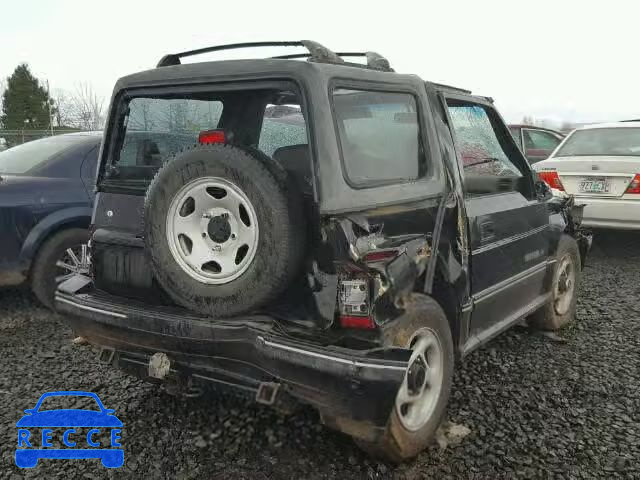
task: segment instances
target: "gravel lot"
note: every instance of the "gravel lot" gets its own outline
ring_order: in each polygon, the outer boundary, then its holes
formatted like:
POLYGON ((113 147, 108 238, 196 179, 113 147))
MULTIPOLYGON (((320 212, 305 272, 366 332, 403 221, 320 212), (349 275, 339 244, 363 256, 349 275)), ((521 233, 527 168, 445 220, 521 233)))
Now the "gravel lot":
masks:
POLYGON ((0 478, 38 477, 103 478, 355 478, 640 478, 640 234, 599 232, 584 274, 578 309, 578 321, 562 334, 566 342, 556 341, 519 326, 468 358, 457 371, 448 419, 471 430, 459 445, 441 449, 434 445, 412 464, 396 467, 367 459, 346 437, 320 426, 313 411, 304 409, 288 417, 230 395, 192 399, 174 398, 159 389, 97 364, 91 347, 72 344, 72 333, 44 309, 34 306, 34 299, 26 291, 11 289, 0 291, 0 478), (13 460, 16 437, 15 423, 27 408, 32 408, 42 392, 61 389, 94 391, 123 421, 124 468, 106 471, 97 461, 41 461, 35 470, 18 470, 13 460))

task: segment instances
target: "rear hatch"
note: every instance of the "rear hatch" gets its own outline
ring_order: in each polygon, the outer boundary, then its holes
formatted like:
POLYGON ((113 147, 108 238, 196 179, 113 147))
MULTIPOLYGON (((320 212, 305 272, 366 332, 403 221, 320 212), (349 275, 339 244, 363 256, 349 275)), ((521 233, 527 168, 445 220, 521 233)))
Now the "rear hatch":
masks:
MULTIPOLYGON (((171 303, 154 279, 145 254, 144 239, 144 202, 147 189, 159 168, 175 154, 198 143, 207 143, 204 137, 220 134, 223 141, 258 149, 276 162, 279 158, 278 150, 296 145, 301 154, 307 146, 306 126, 291 83, 280 81, 257 88, 247 81, 231 91, 228 85, 225 91, 194 89, 193 93, 182 93, 177 97, 173 89, 145 96, 123 95, 114 101, 110 131, 103 149, 93 221, 92 251, 95 286, 108 293, 158 304, 171 303)), ((292 165, 300 182, 310 182, 311 165, 292 165)), ((310 162, 310 156, 300 155, 294 158, 291 154, 290 162, 301 159, 310 162)))
POLYGON ((566 157, 554 157, 538 164, 538 171, 552 170, 556 171, 564 189, 569 194, 573 194, 577 196, 586 196, 609 197, 614 198, 623 196, 636 175, 640 172, 640 157, 624 156, 570 156, 566 157))

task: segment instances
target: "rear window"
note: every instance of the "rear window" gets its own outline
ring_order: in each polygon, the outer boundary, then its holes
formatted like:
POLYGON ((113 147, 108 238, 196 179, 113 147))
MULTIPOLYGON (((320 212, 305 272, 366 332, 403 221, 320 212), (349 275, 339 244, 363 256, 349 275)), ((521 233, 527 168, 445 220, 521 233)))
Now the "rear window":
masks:
POLYGON ((191 92, 177 94, 169 87, 166 94, 140 97, 124 98, 118 109, 118 122, 115 128, 116 134, 107 154, 101 181, 103 185, 122 186, 138 189, 148 184, 161 166, 174 155, 197 144, 201 133, 212 130, 223 130, 226 143, 244 148, 260 150, 287 169, 295 169, 306 182, 311 171, 308 150, 307 130, 297 91, 288 82, 276 82, 273 87, 238 89, 207 90, 195 89, 191 92))
POLYGON ((569 156, 640 156, 640 128, 598 128, 594 129, 577 130, 569 136, 565 142, 554 156, 558 157, 569 156))
POLYGON ((80 136, 55 136, 28 142, 11 148, 0 153, 0 174, 14 174, 18 175, 23 174, 30 173, 42 166, 49 160, 73 146, 81 143, 87 138, 80 136))
POLYGON ((149 179, 165 161, 183 148, 197 143, 199 133, 204 130, 216 129, 223 110, 222 102, 215 100, 204 100, 181 98, 133 98, 129 103, 129 113, 125 120, 125 134, 113 166, 115 167, 113 176, 124 179, 149 179))
POLYGON ((382 184, 407 182, 420 178, 424 172, 423 150, 421 145, 417 106, 416 100, 412 94, 344 89, 338 89, 333 92, 333 101, 345 172, 348 180, 356 186, 370 186, 382 184))

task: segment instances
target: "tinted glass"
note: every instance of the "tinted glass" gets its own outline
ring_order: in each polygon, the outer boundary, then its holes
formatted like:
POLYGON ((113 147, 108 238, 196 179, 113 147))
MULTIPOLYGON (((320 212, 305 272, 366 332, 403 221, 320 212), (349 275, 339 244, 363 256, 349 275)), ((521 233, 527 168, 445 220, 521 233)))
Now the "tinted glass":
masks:
POLYGON ((295 145, 308 144, 305 122, 303 115, 298 106, 290 105, 267 105, 260 135, 258 148, 271 157, 278 148, 295 145))
POLYGON ((59 136, 49 137, 25 143, 14 147, 0 153, 0 174, 23 174, 31 172, 44 164, 50 159, 60 154, 69 148, 79 144, 86 140, 85 136, 77 135, 70 135, 68 136, 59 136))
POLYGON ((587 155, 604 156, 640 156, 640 128, 600 128, 592 129, 578 130, 571 134, 555 155, 556 157, 565 156, 583 156, 587 155))
POLYGON ((129 103, 129 114, 126 120, 126 131, 116 163, 116 167, 136 167, 140 170, 150 170, 145 173, 136 172, 137 169, 123 168, 116 175, 121 178, 134 177, 148 177, 171 156, 185 147, 196 144, 200 131, 216 129, 223 109, 221 101, 212 101, 182 98, 178 99, 152 98, 134 98, 129 103))
POLYGON ((335 114, 346 175, 351 182, 357 185, 370 185, 411 181, 419 178, 424 168, 416 101, 412 95, 403 93, 393 93, 338 89, 333 94, 335 114))
POLYGON ((561 140, 550 133, 538 130, 523 130, 526 148, 530 149, 551 150, 555 149, 561 140))

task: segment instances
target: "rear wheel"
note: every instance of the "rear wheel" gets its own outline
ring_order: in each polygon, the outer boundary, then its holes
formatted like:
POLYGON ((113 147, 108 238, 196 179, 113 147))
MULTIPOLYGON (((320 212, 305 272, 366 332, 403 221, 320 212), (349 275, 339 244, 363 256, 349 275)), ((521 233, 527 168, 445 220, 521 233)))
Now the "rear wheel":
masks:
POLYGON ((53 308, 53 301, 56 289, 59 284, 77 274, 88 274, 90 269, 90 259, 87 246, 88 238, 88 233, 87 229, 72 228, 58 232, 45 241, 35 258, 31 272, 31 284, 33 292, 41 303, 49 308, 53 308))
POLYGON ((410 348, 412 353, 404 380, 397 394, 396 401, 385 431, 375 442, 356 440, 359 446, 373 456, 397 463, 412 459, 431 443, 443 418, 451 389, 454 363, 454 350, 448 321, 441 307, 431 297, 415 296, 420 317, 402 319, 387 333, 392 345, 410 348))
POLYGON ((579 249, 576 241, 571 236, 564 234, 560 239, 557 251, 555 268, 552 280, 551 291, 552 298, 550 302, 534 313, 529 320, 531 325, 540 329, 553 331, 563 328, 574 319, 579 284, 581 276, 581 266, 579 249))

